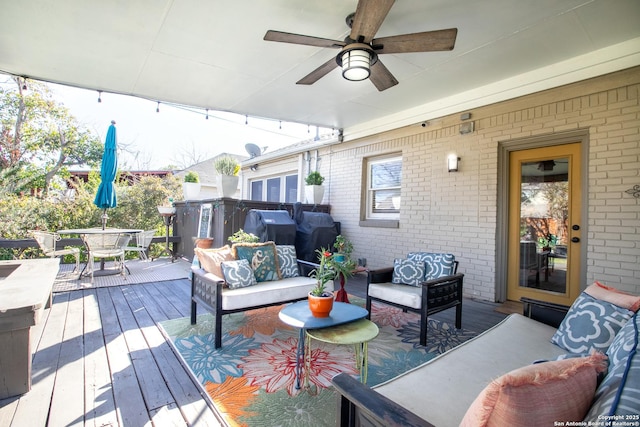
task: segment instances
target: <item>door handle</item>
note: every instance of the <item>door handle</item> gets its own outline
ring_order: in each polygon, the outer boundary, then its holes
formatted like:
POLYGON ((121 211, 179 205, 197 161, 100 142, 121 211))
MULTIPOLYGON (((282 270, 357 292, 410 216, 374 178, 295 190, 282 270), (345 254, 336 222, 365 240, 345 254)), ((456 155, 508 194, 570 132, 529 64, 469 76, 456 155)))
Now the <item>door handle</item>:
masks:
POLYGON ((574 238, 571 238, 571 242, 576 243, 580 242, 580 238, 576 237, 572 237, 574 238))

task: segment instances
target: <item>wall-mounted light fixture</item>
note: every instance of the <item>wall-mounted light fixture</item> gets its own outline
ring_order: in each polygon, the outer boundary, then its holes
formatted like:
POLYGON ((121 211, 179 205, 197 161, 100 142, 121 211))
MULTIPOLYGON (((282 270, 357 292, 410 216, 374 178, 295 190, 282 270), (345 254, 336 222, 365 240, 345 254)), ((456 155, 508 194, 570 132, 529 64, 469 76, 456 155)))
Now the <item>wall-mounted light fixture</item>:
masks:
POLYGON ((458 162, 462 159, 456 155, 455 153, 451 154, 447 157, 447 162, 448 172, 457 172, 458 170, 458 162))
POLYGON ((360 81, 369 78, 370 74, 370 68, 377 60, 377 56, 369 45, 361 43, 353 43, 346 46, 340 54, 336 57, 336 61, 341 68, 342 66, 342 74, 345 79, 352 81, 360 81))
POLYGON ((254 172, 258 170, 258 164, 253 164, 255 165, 250 166, 250 170, 254 172))

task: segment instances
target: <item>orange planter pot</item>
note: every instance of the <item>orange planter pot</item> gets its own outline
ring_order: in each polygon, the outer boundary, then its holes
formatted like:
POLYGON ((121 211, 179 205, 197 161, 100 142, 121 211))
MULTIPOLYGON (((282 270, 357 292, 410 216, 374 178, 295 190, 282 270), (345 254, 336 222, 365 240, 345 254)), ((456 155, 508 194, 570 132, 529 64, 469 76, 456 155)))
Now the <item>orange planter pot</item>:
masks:
POLYGON ((334 297, 332 292, 331 295, 326 297, 319 297, 309 294, 308 296, 309 308, 313 316, 319 318, 323 318, 328 317, 332 309, 333 305, 334 297))

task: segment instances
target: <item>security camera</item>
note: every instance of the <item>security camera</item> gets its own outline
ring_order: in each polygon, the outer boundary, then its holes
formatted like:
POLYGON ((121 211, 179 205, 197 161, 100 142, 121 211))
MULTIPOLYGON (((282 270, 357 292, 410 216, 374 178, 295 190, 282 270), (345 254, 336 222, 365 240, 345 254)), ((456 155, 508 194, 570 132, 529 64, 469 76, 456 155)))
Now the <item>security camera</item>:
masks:
POLYGON ((425 121, 421 123, 421 127, 423 127, 423 128, 427 126, 427 122, 425 121))

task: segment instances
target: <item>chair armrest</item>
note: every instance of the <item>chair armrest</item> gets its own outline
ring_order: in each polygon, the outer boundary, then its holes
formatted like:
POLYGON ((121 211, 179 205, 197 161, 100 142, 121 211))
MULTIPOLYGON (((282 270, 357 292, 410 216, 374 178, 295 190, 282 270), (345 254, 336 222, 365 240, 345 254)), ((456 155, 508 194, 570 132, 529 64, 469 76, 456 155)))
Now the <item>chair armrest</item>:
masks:
POLYGON ((562 322, 570 307, 565 305, 557 304, 539 300, 524 297, 520 299, 523 304, 523 315, 537 321, 557 328, 562 322))
POLYGON ((367 386, 362 384, 348 374, 341 373, 332 378, 331 382, 340 394, 337 425, 341 427, 348 427, 366 425, 383 427, 392 426, 399 426, 434 427, 433 425, 367 386))
POLYGON ((200 267, 195 266, 191 266, 193 274, 197 276, 204 281, 210 282, 214 284, 224 284, 225 282, 224 278, 222 278, 212 273, 207 272, 207 271, 200 267))
POLYGON ((368 271, 367 282, 370 283, 386 283, 392 281, 393 273, 393 267, 387 267, 385 268, 377 269, 368 271))
POLYGON ((306 277, 311 273, 311 271, 319 267, 319 264, 312 262, 300 259, 297 259, 299 274, 306 277))

